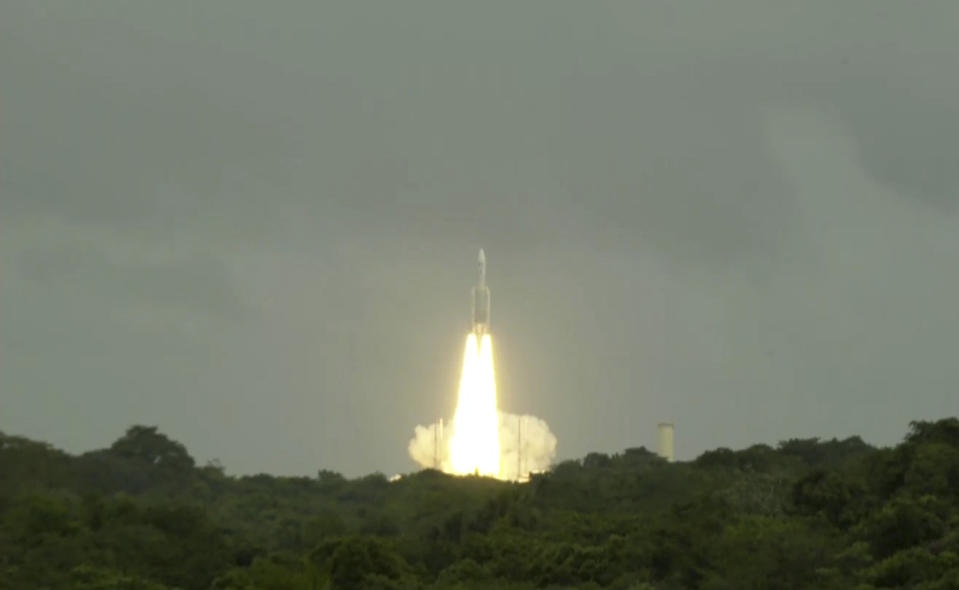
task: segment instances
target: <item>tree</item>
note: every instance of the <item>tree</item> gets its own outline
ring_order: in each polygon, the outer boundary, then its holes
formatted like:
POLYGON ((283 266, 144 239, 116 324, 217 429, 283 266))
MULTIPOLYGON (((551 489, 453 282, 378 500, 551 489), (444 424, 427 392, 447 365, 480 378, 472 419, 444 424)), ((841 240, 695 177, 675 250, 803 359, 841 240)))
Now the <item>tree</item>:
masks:
POLYGON ((938 442, 950 445, 955 448, 959 448, 959 418, 953 417, 933 422, 921 421, 914 421, 910 422, 910 430, 905 439, 907 443, 919 443, 938 442))
POLYGON ((931 442, 918 446, 912 455, 910 463, 905 472, 903 479, 904 487, 916 495, 933 494, 943 496, 954 496, 959 497, 959 447, 954 447, 942 442, 931 442))
POLYGON ((118 456, 178 470, 194 468, 195 462, 181 443, 172 440, 158 431, 156 426, 149 427, 140 425, 136 425, 129 428, 123 436, 111 445, 110 451, 118 456))
POLYGON ((854 481, 849 481, 837 472, 817 469, 795 482, 792 488, 792 500, 794 505, 801 513, 822 515, 834 525, 842 529, 846 529, 857 521, 863 514, 863 498, 865 494, 864 486, 854 481))
POLYGON ((870 544, 874 555, 878 558, 883 559, 899 551, 939 539, 947 529, 943 517, 944 505, 934 496, 925 496, 917 500, 907 496, 895 498, 858 527, 860 533, 870 544))
POLYGON ((374 587, 381 588, 400 588, 412 584, 412 571, 404 559, 382 540, 366 536, 354 536, 323 544, 311 553, 310 561, 316 565, 317 570, 327 572, 334 590, 350 590, 374 587))

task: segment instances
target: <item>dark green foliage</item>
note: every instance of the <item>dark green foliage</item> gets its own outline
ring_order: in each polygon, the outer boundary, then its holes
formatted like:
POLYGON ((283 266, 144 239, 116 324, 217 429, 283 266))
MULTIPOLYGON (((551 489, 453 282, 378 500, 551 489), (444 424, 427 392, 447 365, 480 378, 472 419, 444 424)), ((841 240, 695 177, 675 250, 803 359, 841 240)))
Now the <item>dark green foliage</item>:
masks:
POLYGON ((900 446, 874 450, 857 437, 842 440, 792 439, 778 445, 708 451, 691 463, 667 463, 642 447, 611 455, 590 452, 582 461, 567 461, 521 485, 477 477, 456 478, 430 469, 390 482, 380 473, 353 480, 322 469, 315 478, 229 477, 217 463, 198 468, 184 447, 151 427, 135 426, 109 448, 74 457, 40 443, 0 434, 0 589, 163 590, 475 589, 608 588, 619 590, 909 588, 943 590, 959 588, 959 419, 914 423, 900 446))
POLYGON ((416 581, 412 574, 411 568, 390 544, 383 540, 368 536, 352 536, 326 542, 310 553, 309 560, 316 570, 324 573, 324 577, 329 580, 334 590, 343 590, 372 588, 411 588, 416 586, 416 581))
POLYGON ((114 442, 109 451, 121 457, 178 470, 193 468, 195 462, 182 444, 171 440, 164 435, 157 432, 157 427, 149 427, 136 425, 128 429, 124 436, 114 442))
POLYGON ((792 489, 792 502, 800 513, 821 515, 838 528, 845 530, 860 519, 867 511, 866 486, 861 482, 832 470, 816 469, 795 482, 792 489))
POLYGON ((71 588, 78 590, 168 590, 170 587, 148 580, 124 574, 112 569, 87 565, 82 565, 71 570, 69 578, 71 588))

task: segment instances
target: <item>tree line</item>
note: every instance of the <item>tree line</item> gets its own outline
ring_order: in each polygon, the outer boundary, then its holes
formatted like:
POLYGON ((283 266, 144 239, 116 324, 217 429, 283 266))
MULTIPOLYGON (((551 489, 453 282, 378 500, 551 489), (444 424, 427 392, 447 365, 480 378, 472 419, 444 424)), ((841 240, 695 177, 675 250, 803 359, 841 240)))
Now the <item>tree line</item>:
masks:
POLYGON ((912 423, 900 445, 877 449, 854 437, 843 440, 796 439, 734 451, 724 448, 706 452, 691 462, 668 463, 642 447, 564 462, 520 485, 478 477, 453 477, 429 469, 390 482, 380 473, 352 479, 321 469, 315 477, 227 476, 218 463, 198 466, 185 447, 152 427, 134 426, 108 448, 72 456, 42 442, 0 434, 0 589, 105 590, 530 589, 534 588, 687 589, 959 589, 959 418, 912 423))

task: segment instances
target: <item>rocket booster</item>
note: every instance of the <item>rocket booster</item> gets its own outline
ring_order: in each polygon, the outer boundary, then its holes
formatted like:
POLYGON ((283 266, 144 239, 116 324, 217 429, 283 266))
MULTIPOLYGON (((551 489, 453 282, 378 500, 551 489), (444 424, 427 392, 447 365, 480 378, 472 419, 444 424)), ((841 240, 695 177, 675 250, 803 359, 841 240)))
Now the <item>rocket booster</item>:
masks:
POLYGON ((478 256, 478 282, 471 292, 471 308, 472 330, 475 335, 480 336, 489 332, 490 314, 490 291, 486 283, 486 262, 484 250, 480 248, 478 256))

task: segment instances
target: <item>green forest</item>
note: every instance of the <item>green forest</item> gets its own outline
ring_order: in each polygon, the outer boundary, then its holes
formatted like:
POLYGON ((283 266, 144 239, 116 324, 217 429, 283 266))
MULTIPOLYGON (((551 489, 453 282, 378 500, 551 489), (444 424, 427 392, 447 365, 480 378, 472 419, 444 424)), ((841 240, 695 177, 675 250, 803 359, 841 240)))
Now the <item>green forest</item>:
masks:
POLYGON ((772 446, 758 444, 743 450, 716 449, 688 462, 668 463, 642 447, 565 461, 521 484, 476 477, 453 477, 428 469, 391 482, 380 473, 352 480, 323 469, 313 477, 227 476, 219 463, 198 466, 185 447, 153 427, 133 426, 108 448, 75 456, 27 438, 0 435, 0 589, 9 590, 75 589, 80 590, 219 590, 567 588, 659 589, 864 589, 876 588, 959 589, 959 419, 911 423, 900 445, 877 449, 854 437, 843 440, 791 439, 772 446))

